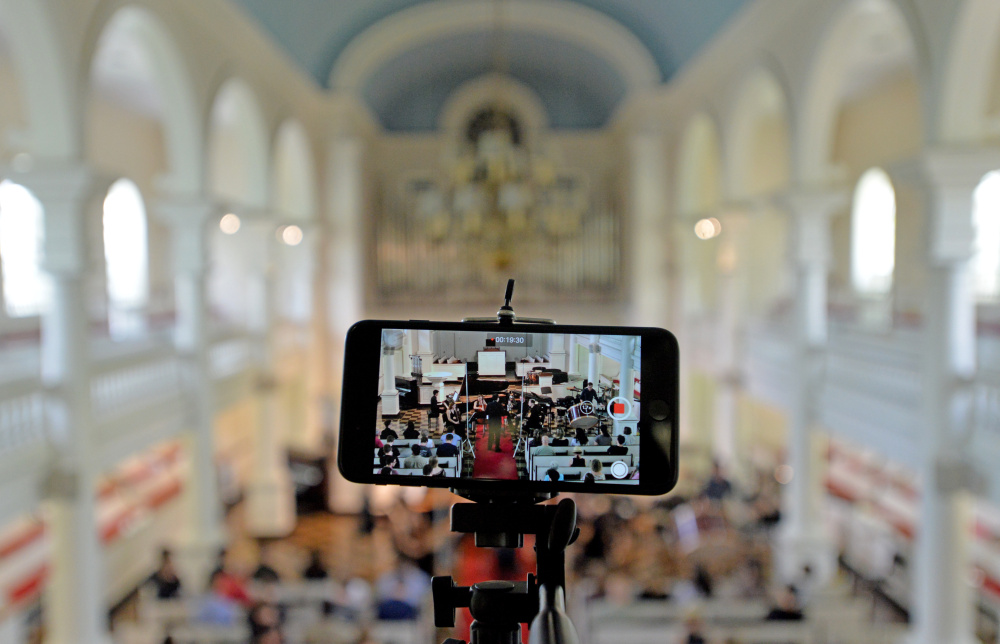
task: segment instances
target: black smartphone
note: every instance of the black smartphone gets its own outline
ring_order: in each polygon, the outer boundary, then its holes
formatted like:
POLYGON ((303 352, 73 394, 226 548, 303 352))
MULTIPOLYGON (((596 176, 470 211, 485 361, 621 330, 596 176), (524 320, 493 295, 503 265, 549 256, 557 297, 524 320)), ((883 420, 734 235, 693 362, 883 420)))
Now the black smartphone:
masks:
POLYGON ((567 325, 368 320, 356 323, 347 334, 338 459, 338 466, 346 479, 357 483, 449 487, 469 494, 575 492, 657 495, 671 490, 678 478, 678 344, 672 333, 660 328, 567 325))

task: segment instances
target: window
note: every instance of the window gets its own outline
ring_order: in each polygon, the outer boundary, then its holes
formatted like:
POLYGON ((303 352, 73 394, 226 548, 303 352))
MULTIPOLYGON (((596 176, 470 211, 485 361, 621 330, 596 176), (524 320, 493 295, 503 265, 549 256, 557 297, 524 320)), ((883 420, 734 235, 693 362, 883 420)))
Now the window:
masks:
POLYGON ((878 167, 867 171, 858 182, 854 196, 852 216, 851 263, 852 283, 859 293, 870 295, 885 295, 891 290, 895 260, 895 232, 896 214, 895 193, 888 175, 878 167))
POLYGON ((146 216, 143 198, 136 185, 127 179, 120 179, 111 186, 104 201, 103 232, 109 306, 109 327, 113 336, 133 334, 141 330, 141 310, 148 302, 148 258, 146 216))
POLYGON ((976 294, 981 299, 995 299, 1000 293, 1000 172, 995 171, 986 174, 973 193, 973 222, 975 230, 974 253, 972 264, 976 294))
POLYGON ((41 204, 25 187, 5 180, 0 183, 0 266, 2 266, 4 303, 7 314, 13 317, 32 316, 40 313, 47 298, 47 284, 40 271, 41 247, 44 235, 43 222, 43 210, 41 204))

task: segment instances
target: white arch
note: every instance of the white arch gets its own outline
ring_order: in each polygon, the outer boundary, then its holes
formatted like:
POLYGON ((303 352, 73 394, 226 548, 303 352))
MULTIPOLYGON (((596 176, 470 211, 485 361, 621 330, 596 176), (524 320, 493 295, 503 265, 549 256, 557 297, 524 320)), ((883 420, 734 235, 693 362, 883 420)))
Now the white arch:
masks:
POLYGON ((827 183, 835 177, 831 165, 833 136, 837 115, 849 82, 859 77, 854 73, 859 65, 872 63, 858 56, 859 44, 863 36, 870 35, 874 29, 879 29, 879 35, 886 39, 882 45, 890 47, 883 53, 884 59, 893 62, 892 58, 905 59, 919 77, 916 42, 907 17, 892 0, 853 0, 837 7, 826 31, 818 38, 808 73, 809 83, 806 89, 796 124, 794 151, 795 165, 799 179, 803 184, 814 185, 827 183))
MULTIPOLYGON (((741 85, 728 117, 725 146, 725 174, 726 191, 729 197, 735 199, 753 196, 761 190, 752 171, 758 157, 763 151, 759 149, 758 132, 765 118, 778 118, 784 139, 776 142, 782 147, 777 152, 783 156, 775 161, 784 165, 778 170, 784 183, 789 180, 788 173, 790 168, 789 113, 787 95, 774 73, 766 65, 758 65, 745 79, 741 85)), ((763 189, 779 187, 763 185, 763 189)))
POLYGON ((10 42, 12 54, 26 99, 25 111, 28 121, 30 151, 39 157, 68 158, 76 156, 81 148, 82 140, 78 117, 80 112, 76 94, 71 89, 71 67, 57 37, 49 15, 50 5, 36 0, 0 0, 0 25, 11 25, 3 31, 10 42))
POLYGON ((682 217, 692 217, 711 213, 717 206, 721 198, 721 163, 718 130, 714 119, 705 112, 697 112, 689 121, 685 129, 679 150, 677 193, 678 201, 678 214, 682 217))
POLYGON ((502 106, 516 113, 528 132, 537 132, 548 128, 548 117, 543 104, 536 94, 526 85, 508 76, 501 76, 494 74, 486 74, 467 82, 454 91, 449 97, 441 111, 439 125, 443 131, 451 133, 460 133, 477 111, 487 105, 495 105, 498 97, 502 97, 507 103, 502 106))
POLYGON ((210 194, 228 203, 264 209, 268 204, 269 179, 268 172, 269 148, 266 122, 257 98, 248 84, 238 77, 230 77, 219 88, 212 103, 211 118, 207 149, 210 194))
MULTIPOLYGON (((349 43, 338 59, 330 74, 329 85, 336 90, 357 91, 381 65, 407 51, 446 36, 488 30, 494 27, 496 10, 495 3, 485 0, 469 0, 460 3, 437 0, 398 12, 368 28, 349 43)), ((568 41, 606 60, 620 74, 629 90, 634 91, 653 86, 660 82, 660 72, 653 57, 637 37, 619 23, 596 11, 565 0, 551 0, 543 3, 530 0, 508 0, 503 6, 505 28, 513 32, 536 33, 568 41)))
POLYGON ((317 198, 316 194, 317 186, 314 159, 305 129, 299 121, 290 117, 284 121, 277 131, 274 147, 274 156, 272 164, 272 178, 271 199, 273 208, 282 215, 297 220, 311 220, 315 215, 317 198))
POLYGON ((102 47, 109 37, 120 36, 131 40, 137 46, 145 49, 152 76, 151 80, 156 87, 162 104, 159 116, 163 121, 168 170, 164 187, 178 193, 198 194, 203 187, 204 173, 202 149, 203 134, 200 114, 188 66, 173 37, 158 17, 146 8, 126 5, 114 12, 100 28, 92 30, 96 35, 83 49, 90 73, 81 75, 80 83, 90 83, 96 71, 95 67, 102 47))
POLYGON ((944 143, 966 143, 980 140, 985 134, 996 134, 996 124, 991 133, 989 123, 985 120, 990 92, 998 81, 993 75, 1000 45, 1000 3, 995 0, 966 0, 958 13, 952 32, 942 78, 943 83, 939 113, 941 118, 938 133, 944 143))

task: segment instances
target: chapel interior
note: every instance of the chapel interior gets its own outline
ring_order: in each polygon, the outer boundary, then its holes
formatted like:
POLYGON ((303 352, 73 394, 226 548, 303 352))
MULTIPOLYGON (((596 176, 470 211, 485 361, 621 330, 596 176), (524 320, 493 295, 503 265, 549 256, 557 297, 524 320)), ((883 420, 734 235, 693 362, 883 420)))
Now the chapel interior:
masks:
POLYGON ((470 613, 459 609, 454 626, 435 624, 431 578, 448 575, 463 586, 491 579, 524 580, 535 564, 532 536, 523 548, 481 548, 449 527, 449 509, 461 500, 446 489, 348 483, 337 469, 341 410, 356 404, 375 410, 364 458, 376 475, 556 480, 575 486, 580 537, 567 548, 565 608, 582 643, 963 644, 1000 642, 1000 191, 1000 1, 968 0, 0 0, 0 644, 308 644, 418 644, 470 638, 470 613), (380 375, 367 400, 343 394, 361 373, 344 367, 346 333, 357 320, 443 320, 495 316, 511 278, 517 315, 573 324, 662 327, 679 339, 679 481, 666 495, 589 494, 586 485, 621 491, 656 472, 641 469, 642 345, 624 334, 568 333, 502 340, 396 327, 370 355, 380 375))

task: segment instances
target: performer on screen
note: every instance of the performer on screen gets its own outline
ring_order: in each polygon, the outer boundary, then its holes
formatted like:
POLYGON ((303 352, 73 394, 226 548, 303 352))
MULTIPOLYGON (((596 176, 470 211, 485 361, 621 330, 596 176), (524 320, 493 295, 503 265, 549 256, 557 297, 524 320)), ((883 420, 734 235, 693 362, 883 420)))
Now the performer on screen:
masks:
POLYGON ((430 407, 428 413, 428 417, 432 422, 431 424, 436 426, 439 430, 443 429, 443 424, 441 412, 441 406, 438 399, 439 390, 434 389, 430 401, 430 407))
POLYGON ((487 449, 491 449, 496 452, 502 452, 500 447, 502 428, 502 420, 505 410, 498 397, 494 395, 486 407, 486 411, 488 422, 488 442, 487 449))

